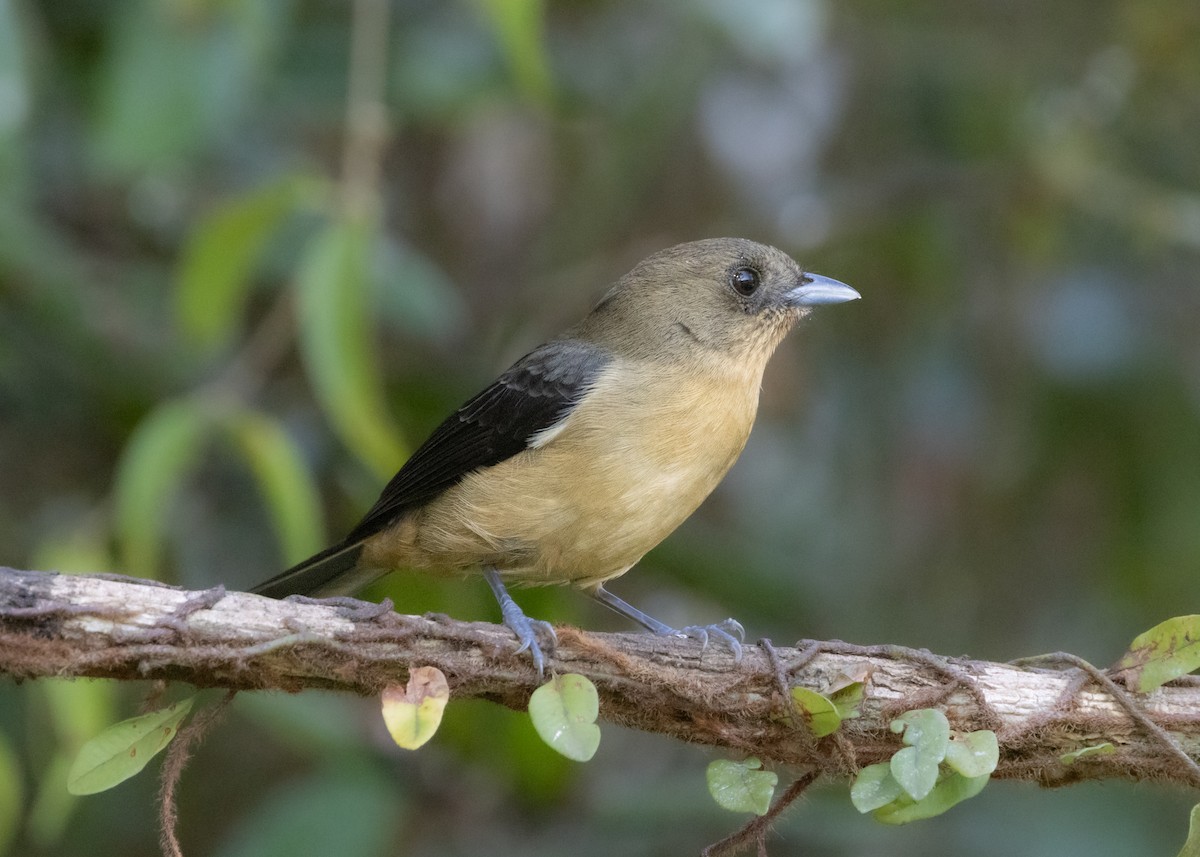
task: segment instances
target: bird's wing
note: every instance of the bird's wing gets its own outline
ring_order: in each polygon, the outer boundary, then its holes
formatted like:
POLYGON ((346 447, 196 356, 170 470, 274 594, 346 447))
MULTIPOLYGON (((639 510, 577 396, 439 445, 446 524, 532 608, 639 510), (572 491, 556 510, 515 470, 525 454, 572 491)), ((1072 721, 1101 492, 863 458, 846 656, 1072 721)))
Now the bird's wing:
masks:
POLYGON ((611 355, 601 347, 577 340, 554 340, 529 353, 437 427, 386 486, 377 501, 342 544, 358 543, 388 527, 403 511, 430 501, 473 471, 496 464, 532 446, 539 434, 565 418, 586 394, 603 368, 612 360, 611 355))

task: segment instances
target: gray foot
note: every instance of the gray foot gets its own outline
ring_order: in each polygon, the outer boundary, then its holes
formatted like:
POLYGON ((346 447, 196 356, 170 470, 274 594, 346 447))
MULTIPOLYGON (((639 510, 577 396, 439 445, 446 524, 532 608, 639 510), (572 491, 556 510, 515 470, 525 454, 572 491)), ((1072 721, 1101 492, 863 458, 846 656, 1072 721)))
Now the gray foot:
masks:
POLYGON ((608 591, 603 586, 599 586, 591 593, 593 598, 617 612, 638 623, 653 633, 660 635, 688 637, 700 640, 705 648, 711 637, 716 638, 729 647, 738 663, 742 658, 742 649, 741 642, 745 634, 743 626, 731 617, 722 622, 703 626, 690 626, 680 629, 675 629, 648 615, 608 591))
POLYGON ((529 651, 540 678, 544 675, 544 655, 537 638, 538 632, 542 632, 550 641, 548 649, 551 653, 557 642, 556 634, 551 624, 542 620, 530 619, 508 593, 502 582, 499 573, 494 569, 486 568, 484 574, 493 591, 501 609, 503 624, 514 632, 520 644, 517 653, 529 651))
POLYGON ((668 629, 667 633, 701 640, 702 647, 707 647, 710 638, 714 638, 728 646, 735 656, 735 661, 740 663, 743 654, 742 643, 745 634, 743 626, 736 619, 728 618, 722 622, 702 626, 698 625, 689 626, 676 630, 668 629))

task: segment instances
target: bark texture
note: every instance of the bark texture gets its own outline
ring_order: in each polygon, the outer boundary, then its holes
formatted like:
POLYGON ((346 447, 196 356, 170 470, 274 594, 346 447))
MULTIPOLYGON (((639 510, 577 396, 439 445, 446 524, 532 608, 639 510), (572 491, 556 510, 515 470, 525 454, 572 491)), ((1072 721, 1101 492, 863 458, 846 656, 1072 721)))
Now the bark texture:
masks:
MULTIPOLYGON (((900 743, 887 726, 898 713, 913 708, 940 707, 957 730, 994 729, 1002 747, 997 775, 1056 785, 1080 779, 1153 778, 1200 786, 1194 758, 1200 751, 1200 689, 1190 684, 1165 687, 1145 696, 1130 694, 1098 670, 1065 664, 1061 669, 1032 668, 940 656, 898 647, 807 641, 779 648, 764 640, 747 646, 740 662, 723 646, 641 634, 603 634, 562 627, 547 671, 582 673, 598 686, 601 720, 837 776, 891 756, 900 743), (816 740, 788 701, 789 688, 798 685, 825 692, 848 678, 866 678, 861 717, 849 721, 833 736, 816 740), (1110 741, 1117 752, 1063 764, 1062 754, 1110 741)), ((283 602, 221 589, 193 592, 135 580, 0 569, 0 671, 19 679, 60 676, 171 680, 235 690, 330 688, 368 695, 405 680, 411 667, 432 664, 446 673, 453 698, 479 697, 520 709, 540 681, 527 655, 516 655, 513 635, 502 626, 396 614, 389 604, 283 602)))

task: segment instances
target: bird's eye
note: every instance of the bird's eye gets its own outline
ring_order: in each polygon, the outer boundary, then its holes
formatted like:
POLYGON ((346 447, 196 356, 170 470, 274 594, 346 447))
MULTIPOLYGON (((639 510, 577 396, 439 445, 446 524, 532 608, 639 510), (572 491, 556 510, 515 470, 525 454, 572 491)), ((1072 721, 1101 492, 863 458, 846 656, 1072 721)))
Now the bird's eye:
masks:
POLYGON ((760 285, 761 279, 760 274, 755 269, 748 267, 741 267, 733 271, 730 277, 730 284, 739 294, 747 296, 755 292, 760 285))

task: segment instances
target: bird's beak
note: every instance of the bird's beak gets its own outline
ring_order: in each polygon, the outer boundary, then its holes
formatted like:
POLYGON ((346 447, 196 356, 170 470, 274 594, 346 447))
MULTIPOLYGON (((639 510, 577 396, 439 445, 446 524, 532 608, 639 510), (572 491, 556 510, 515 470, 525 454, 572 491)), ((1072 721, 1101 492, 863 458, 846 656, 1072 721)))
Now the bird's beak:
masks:
POLYGON ((786 293, 785 297, 788 305, 802 307, 840 303, 862 298, 860 294, 853 288, 839 281, 807 272, 803 277, 800 285, 786 293))

